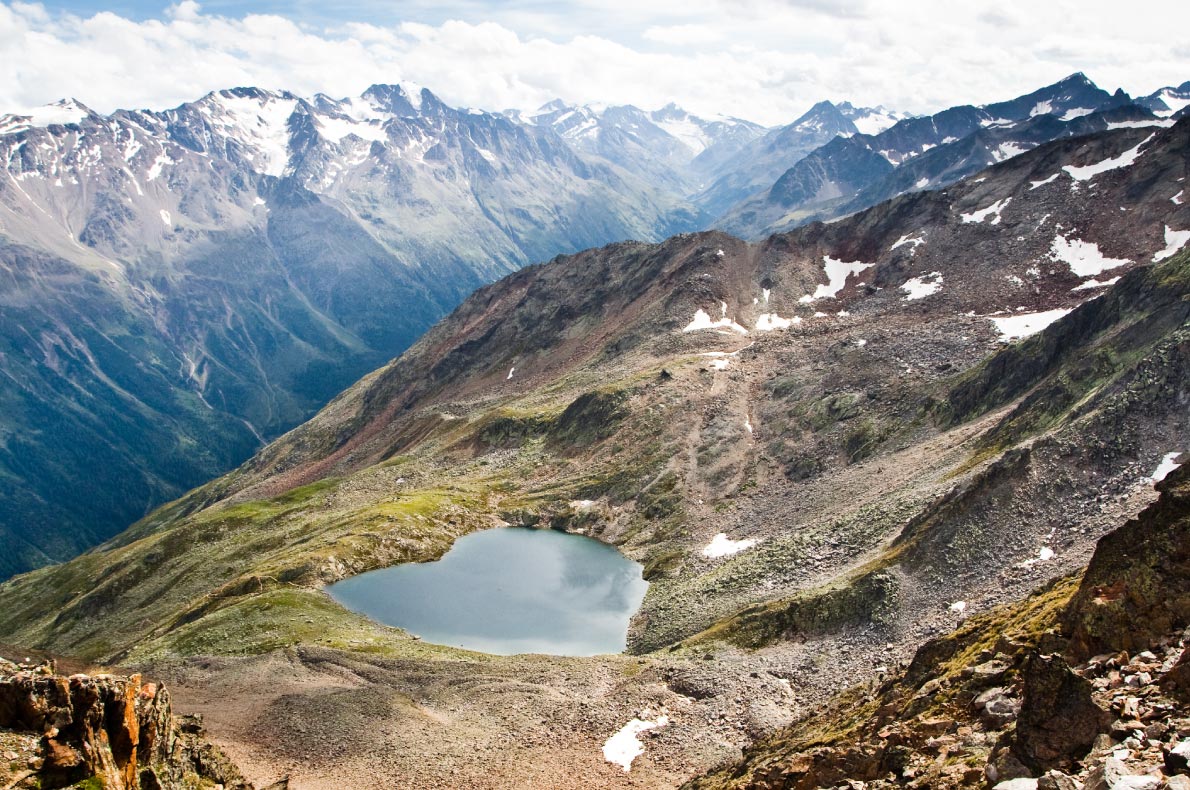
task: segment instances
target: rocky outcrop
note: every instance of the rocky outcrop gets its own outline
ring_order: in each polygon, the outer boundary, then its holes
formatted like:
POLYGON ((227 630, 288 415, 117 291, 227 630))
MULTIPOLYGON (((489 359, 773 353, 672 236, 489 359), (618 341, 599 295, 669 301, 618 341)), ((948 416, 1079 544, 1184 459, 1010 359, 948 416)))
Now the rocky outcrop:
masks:
POLYGON ((1190 622, 1190 464, 1185 464, 1157 485, 1163 495, 1136 518, 1100 540, 1084 577, 1083 583, 1063 618, 1064 629, 1071 635, 1070 653, 1077 658, 1086 658, 1096 654, 1122 650, 1135 651, 1142 649, 1162 634, 1190 622))
POLYGON ((14 736, 8 747, 25 745, 24 750, 7 752, 7 777, 0 765, 0 783, 7 788, 29 787, 52 788, 80 785, 102 787, 108 790, 178 790, 199 786, 219 785, 227 790, 252 790, 252 786, 218 748, 202 739, 201 720, 196 717, 174 717, 168 691, 158 684, 143 682, 140 675, 121 676, 76 674, 68 677, 56 674, 50 664, 33 667, 0 660, 0 729, 14 736))

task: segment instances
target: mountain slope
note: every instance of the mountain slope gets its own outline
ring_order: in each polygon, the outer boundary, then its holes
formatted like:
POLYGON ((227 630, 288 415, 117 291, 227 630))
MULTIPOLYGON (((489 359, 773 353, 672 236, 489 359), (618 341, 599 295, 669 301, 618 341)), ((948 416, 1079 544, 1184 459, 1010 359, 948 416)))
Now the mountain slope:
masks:
POLYGON ((1120 787, 1175 785, 1186 763, 1164 757, 1179 747, 1183 733, 1176 717, 1186 693, 1185 572, 1175 564, 1185 560, 1190 519, 1190 467, 1173 472, 1160 486, 1161 500, 1100 540, 1085 574, 1063 579, 1022 602, 1007 605, 963 623, 956 631, 926 643, 903 670, 884 681, 843 693, 830 706, 749 748, 741 761, 687 784, 691 788, 810 788, 864 782, 867 787, 980 787, 1014 780, 1032 787, 1044 775, 1052 786, 1107 786, 1107 776, 1120 787), (1095 651, 1087 651, 1085 622, 1094 623, 1095 651), (1126 608, 1133 617, 1107 620, 1126 608), (1131 593, 1113 599, 1107 589, 1131 593))
POLYGON ((1085 564, 1097 539, 1152 500, 1152 471, 1190 446, 1187 393, 1190 214, 1176 196, 1190 170, 1190 120, 1165 129, 1123 128, 1045 144, 941 191, 907 194, 835 223, 811 225, 752 246, 721 233, 683 234, 661 244, 623 243, 528 267, 476 292, 397 360, 368 376, 231 474, 190 493, 88 555, 0 584, 0 630, 21 643, 146 665, 212 715, 212 730, 263 776, 303 755, 295 781, 552 786, 672 786, 733 756, 750 740, 805 713, 843 680, 859 681, 953 625, 958 611, 986 611, 1085 564), (462 533, 507 524, 538 525, 595 535, 644 563, 651 586, 631 629, 630 655, 582 659, 480 656, 433 645, 344 611, 320 590, 325 584, 372 568, 435 559, 462 533), (670 720, 627 774, 604 761, 598 745, 634 718, 652 719, 667 710, 670 720), (231 690, 253 701, 251 714, 210 703, 231 690), (320 725, 307 733, 290 724, 296 712, 320 725), (360 722, 361 699, 378 701, 360 722))
POLYGON ((102 117, 76 102, 64 102, 32 117, 0 117, 0 243, 7 286, 0 308, 0 349, 5 359, 0 426, 0 533, 13 550, 0 560, 0 577, 69 557, 120 530, 155 506, 241 462, 258 445, 304 419, 350 382, 399 353, 474 288, 535 260, 625 237, 660 238, 693 225, 697 211, 606 161, 581 157, 549 129, 526 128, 500 116, 450 109, 428 91, 412 94, 397 86, 373 86, 359 98, 339 100, 249 89, 223 90, 166 112, 123 111, 102 117))

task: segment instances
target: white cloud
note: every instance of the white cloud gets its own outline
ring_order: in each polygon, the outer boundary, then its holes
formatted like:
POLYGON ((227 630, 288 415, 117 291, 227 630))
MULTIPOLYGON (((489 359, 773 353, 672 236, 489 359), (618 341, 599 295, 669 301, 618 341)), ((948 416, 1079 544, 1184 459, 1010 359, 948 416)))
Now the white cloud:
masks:
POLYGON ((722 33, 710 25, 688 24, 664 26, 652 26, 646 29, 642 35, 645 39, 663 44, 680 46, 710 43, 720 41, 722 37, 722 33))
POLYGON ((340 96, 359 93, 371 83, 406 80, 426 85, 452 104, 485 108, 534 107, 556 97, 578 102, 633 103, 650 109, 674 101, 696 112, 738 115, 773 124, 789 121, 822 97, 925 113, 958 103, 1003 100, 1081 69, 1106 88, 1143 93, 1190 78, 1178 38, 1152 36, 1152 31, 1190 27, 1190 4, 1156 1, 1129 7, 1125 25, 1117 3, 1104 0, 1033 2, 1010 0, 957 4, 945 0, 881 3, 870 0, 575 0, 550 6, 531 0, 496 3, 416 0, 398 5, 405 17, 393 19, 393 5, 359 0, 344 6, 355 22, 309 17, 293 20, 274 15, 220 16, 189 0, 170 6, 159 19, 133 20, 111 13, 82 16, 48 11, 41 5, 0 1, 0 111, 22 109, 71 95, 103 112, 119 107, 168 107, 218 88, 247 85, 340 96))

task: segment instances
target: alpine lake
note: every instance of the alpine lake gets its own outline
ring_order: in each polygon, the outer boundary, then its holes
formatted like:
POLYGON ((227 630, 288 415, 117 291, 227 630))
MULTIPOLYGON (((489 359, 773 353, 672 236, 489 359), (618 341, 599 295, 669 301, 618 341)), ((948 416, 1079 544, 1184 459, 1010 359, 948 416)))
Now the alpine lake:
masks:
POLYGON ((642 577, 642 566, 624 556, 617 549, 592 538, 549 530, 514 527, 485 530, 462 536, 438 562, 402 564, 361 574, 333 584, 326 591, 341 605, 381 623, 406 630, 428 642, 499 655, 534 653, 568 656, 586 656, 622 652, 626 646, 629 621, 642 603, 648 584, 642 577))

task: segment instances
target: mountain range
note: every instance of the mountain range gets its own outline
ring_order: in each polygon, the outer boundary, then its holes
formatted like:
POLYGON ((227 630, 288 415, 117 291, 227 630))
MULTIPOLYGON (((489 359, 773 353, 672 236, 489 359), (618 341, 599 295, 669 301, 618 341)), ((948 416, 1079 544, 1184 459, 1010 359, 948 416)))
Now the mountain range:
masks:
POLYGON ((534 112, 490 113, 449 107, 427 90, 380 84, 349 100, 245 88, 220 91, 168 111, 119 111, 105 117, 70 99, 28 114, 0 116, 0 150, 7 164, 0 185, 0 257, 9 283, 0 312, 0 349, 7 373, 0 389, 0 532, 15 548, 0 561, 0 576, 66 558, 105 539, 160 504, 241 462, 258 446, 304 420, 348 384, 401 352, 475 288, 535 261, 625 238, 649 241, 715 224, 751 239, 792 224, 848 214, 905 192, 940 187, 1049 140, 1129 125, 1169 125, 1190 101, 1188 86, 1164 89, 1136 102, 1075 76, 1027 95, 986 107, 959 107, 925 118, 822 101, 789 125, 770 130, 737 118, 700 118, 672 105, 657 110, 548 104, 534 112))
POLYGON ((1012 100, 979 106, 962 105, 928 116, 905 119, 878 133, 834 136, 827 144, 802 157, 766 189, 756 192, 727 210, 716 221, 715 226, 750 239, 816 220, 829 220, 870 206, 880 201, 913 190, 939 188, 1057 137, 1083 135, 1095 131, 1129 125, 1168 125, 1183 112, 1190 95, 1185 86, 1163 89, 1136 101, 1120 90, 1111 95, 1079 72, 1059 82, 1012 100))
MULTIPOLYGON (((1082 569, 1110 532, 1155 502, 1154 485, 1190 448, 1190 211, 1183 196, 1190 169, 1190 120, 1156 113, 1077 81, 1059 91, 956 114, 970 137, 993 128, 980 113, 1038 130, 1032 147, 937 188, 913 189, 841 216, 749 242, 717 230, 678 234, 659 242, 621 241, 524 267, 476 290, 400 355, 337 395, 311 419, 267 445, 235 470, 187 493, 81 557, 0 584, 0 631, 13 643, 144 670, 171 683, 175 701, 205 715, 210 730, 253 778, 289 773, 295 785, 672 787, 735 760, 761 736, 782 733, 706 781, 709 786, 802 780, 803 726, 839 688, 899 672, 924 642, 1082 569), (641 563, 651 586, 630 630, 628 654, 590 658, 482 655, 430 644, 342 609, 322 588, 370 569, 439 558, 461 534, 505 525, 539 526, 598 537, 641 563), (599 745, 635 722, 651 726, 628 770, 605 760, 599 745)), ((965 661, 988 647, 1007 698, 1028 651, 981 635, 952 655, 965 661)), ((833 760, 881 731, 845 701, 829 721, 833 760)), ((995 741, 965 743, 968 787, 1015 768, 995 741)), ((931 666, 933 685, 910 726, 949 737, 932 698, 961 668, 931 666)), ((835 136, 825 148, 908 138, 905 119, 876 135, 835 136)), ((887 765, 899 782, 918 754, 890 751, 887 765)), ((1182 610, 1162 625, 1162 639, 1189 625, 1182 610)), ((530 127, 552 140, 562 137, 543 121, 530 127)), ((892 173, 932 151, 892 163, 892 173)))
POLYGON ((166 112, 118 112, 104 117, 71 100, 31 115, 1 117, 0 253, 6 284, 0 313, 0 353, 4 361, 0 462, 0 534, 11 549, 0 561, 0 575, 66 558, 114 533, 154 507, 242 461, 256 447, 304 419, 349 383, 399 353, 473 289, 529 262, 627 237, 656 239, 697 226, 698 210, 608 161, 580 155, 550 129, 521 125, 499 115, 448 108, 427 90, 411 94, 398 86, 376 86, 350 101, 247 89, 220 91, 166 112))

